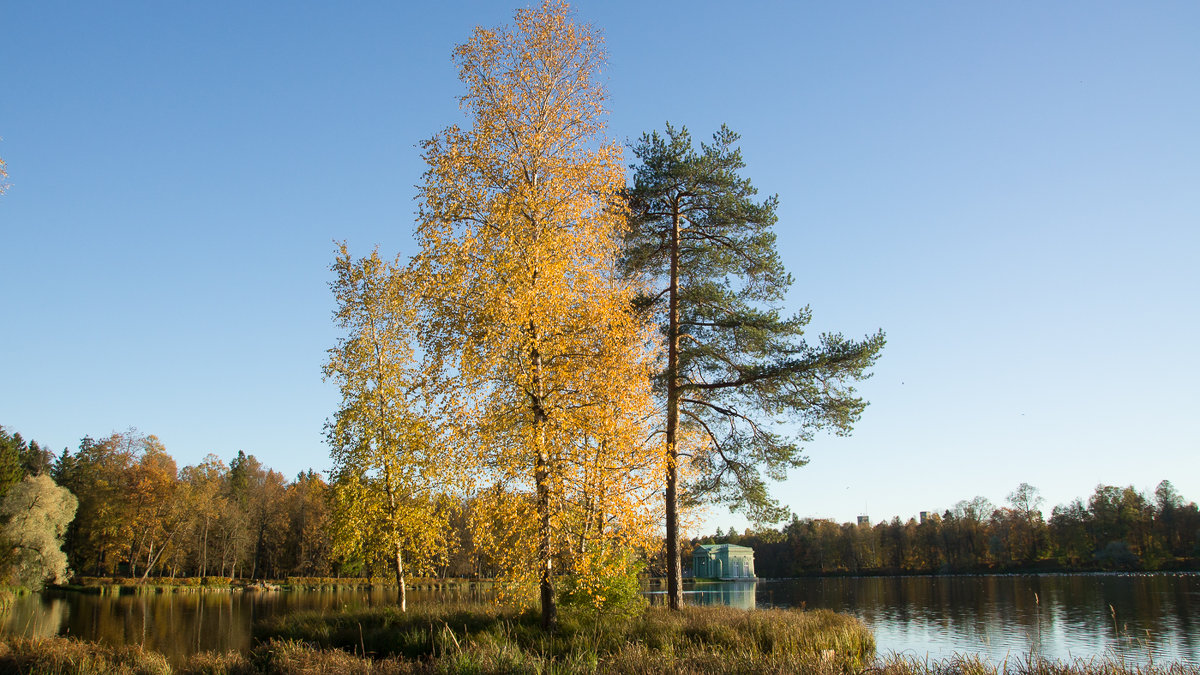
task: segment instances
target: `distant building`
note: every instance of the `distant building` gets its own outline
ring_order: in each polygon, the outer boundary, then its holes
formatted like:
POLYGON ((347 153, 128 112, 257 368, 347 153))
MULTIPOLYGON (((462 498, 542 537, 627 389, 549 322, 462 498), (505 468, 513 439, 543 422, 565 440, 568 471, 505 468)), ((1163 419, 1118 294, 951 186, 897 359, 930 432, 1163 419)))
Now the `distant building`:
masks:
POLYGON ((925 523, 928 517, 928 512, 926 511, 922 511, 920 512, 919 521, 921 523, 925 523))
POLYGON ((858 525, 863 526, 870 526, 870 521, 869 516, 865 515, 859 515, 857 518, 858 525))
POLYGON ((693 551, 693 576, 697 578, 740 579, 751 579, 756 577, 754 570, 754 553, 752 548, 733 544, 698 545, 693 551))

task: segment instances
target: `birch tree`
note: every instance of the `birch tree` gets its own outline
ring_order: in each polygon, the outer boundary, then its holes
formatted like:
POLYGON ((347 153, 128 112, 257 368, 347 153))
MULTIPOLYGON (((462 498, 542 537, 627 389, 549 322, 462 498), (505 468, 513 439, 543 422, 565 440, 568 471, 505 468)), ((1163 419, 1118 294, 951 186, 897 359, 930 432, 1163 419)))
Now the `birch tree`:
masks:
POLYGON ((636 521, 656 507, 642 478, 662 470, 643 450, 645 424, 650 412, 647 386, 649 337, 630 308, 638 284, 622 280, 614 267, 626 215, 620 195, 625 180, 619 147, 603 139, 605 91, 595 78, 605 56, 598 32, 572 22, 564 5, 551 3, 517 12, 514 25, 493 29, 478 28, 453 54, 467 92, 460 98, 471 127, 451 126, 423 145, 428 168, 420 194, 418 269, 427 304, 423 335, 430 357, 463 395, 460 427, 469 430, 489 485, 475 502, 499 553, 515 558, 500 562, 510 579, 535 583, 543 628, 554 628, 557 618, 554 579, 560 565, 581 569, 582 552, 645 528, 636 521))
POLYGON ((402 610, 406 610, 406 557, 409 569, 421 571, 447 539, 445 491, 452 481, 445 445, 438 442, 434 410, 436 398, 416 352, 415 320, 418 308, 409 275, 397 264, 383 263, 377 252, 355 261, 343 244, 333 267, 337 279, 331 284, 337 300, 336 323, 347 333, 331 351, 324 375, 338 383, 342 398, 341 406, 327 429, 332 455, 337 550, 370 558, 383 546, 399 588, 397 601, 402 610))

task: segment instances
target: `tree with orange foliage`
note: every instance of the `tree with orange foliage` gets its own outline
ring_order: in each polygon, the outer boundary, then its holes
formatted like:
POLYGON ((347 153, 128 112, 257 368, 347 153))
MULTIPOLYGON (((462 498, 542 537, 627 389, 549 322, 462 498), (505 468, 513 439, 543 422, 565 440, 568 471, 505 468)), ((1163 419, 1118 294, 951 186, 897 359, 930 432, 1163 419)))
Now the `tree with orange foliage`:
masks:
POLYGON ((554 581, 559 565, 584 576, 618 562, 611 550, 639 539, 648 531, 660 505, 653 500, 655 479, 663 471, 656 454, 643 448, 652 406, 648 382, 651 336, 631 311, 637 283, 623 280, 615 264, 626 222, 623 201, 624 174, 619 146, 604 141, 604 89, 594 78, 605 57, 598 32, 572 22, 564 4, 547 3, 536 9, 518 10, 513 28, 479 29, 453 53, 467 91, 460 100, 472 124, 468 130, 452 126, 424 144, 425 173, 417 235, 421 249, 413 264, 422 278, 427 316, 422 330, 426 351, 445 377, 452 379, 462 400, 454 410, 487 486, 477 501, 510 580, 539 591, 543 628, 552 629, 558 620, 554 581))

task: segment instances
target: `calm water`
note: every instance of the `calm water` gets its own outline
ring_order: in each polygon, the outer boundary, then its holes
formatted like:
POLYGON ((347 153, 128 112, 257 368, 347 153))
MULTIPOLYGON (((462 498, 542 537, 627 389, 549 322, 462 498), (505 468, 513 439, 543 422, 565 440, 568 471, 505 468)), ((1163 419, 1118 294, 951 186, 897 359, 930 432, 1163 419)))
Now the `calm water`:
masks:
MULTIPOLYGON (((687 585, 685 599, 694 604, 725 604, 747 608, 784 607, 825 608, 857 615, 874 631, 880 652, 901 652, 914 656, 939 658, 955 652, 981 654, 994 661, 1022 657, 1034 651, 1051 658, 1113 656, 1137 663, 1179 661, 1200 664, 1200 574, 1180 575, 1068 575, 811 579, 687 585)), ((325 591, 101 596, 53 593, 21 597, 2 619, 2 632, 36 636, 71 635, 115 644, 141 643, 179 662, 195 651, 250 648, 252 623, 269 616, 305 609, 357 608, 394 602, 393 591, 325 591)), ((409 603, 486 598, 487 589, 457 592, 410 591, 409 603)))
MULTIPOLYGON (((17 598, 9 612, 0 616, 0 633, 41 637, 63 635, 101 641, 115 645, 137 643, 164 654, 174 663, 182 663, 189 655, 204 651, 249 650, 252 646, 252 626, 256 622, 272 616, 305 610, 339 610, 396 604, 395 588, 366 591, 337 590, 307 591, 176 593, 106 596, 51 591, 17 598)), ((474 585, 470 588, 446 591, 408 590, 407 597, 409 605, 442 600, 483 600, 491 598, 490 585, 474 585)))
POLYGON ((941 658, 956 652, 981 654, 996 662, 1036 653, 1059 660, 1110 656, 1137 663, 1183 661, 1200 665, 1200 574, 1113 575, 1088 575, 839 578, 787 580, 697 585, 684 597, 697 604, 728 604, 741 607, 793 607, 824 608, 857 615, 873 630, 880 653, 892 651, 922 658, 941 658))

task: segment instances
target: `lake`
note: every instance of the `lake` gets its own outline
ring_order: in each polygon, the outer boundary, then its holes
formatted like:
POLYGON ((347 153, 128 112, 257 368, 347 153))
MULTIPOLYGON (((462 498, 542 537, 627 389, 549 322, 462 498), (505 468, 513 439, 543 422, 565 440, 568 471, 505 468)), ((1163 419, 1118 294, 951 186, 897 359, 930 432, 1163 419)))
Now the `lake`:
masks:
POLYGON ((893 651, 920 658, 943 658, 956 652, 980 654, 997 663, 1035 653, 1058 660, 1107 656, 1138 663, 1182 661, 1200 665, 1200 574, 1090 574, 818 578, 696 585, 686 597, 695 604, 719 603, 742 607, 793 607, 824 608, 856 615, 874 631, 879 653, 893 651))
MULTIPOLYGON (((1179 661, 1200 664, 1200 574, 1084 575, 828 578, 685 584, 685 601, 694 604, 724 604, 746 608, 787 607, 825 608, 858 616, 874 631, 880 653, 899 652, 920 658, 941 658, 956 652, 979 654, 995 662, 1036 653, 1055 659, 1110 656, 1136 663, 1179 661)), ((371 591, 314 591, 195 593, 107 596, 52 592, 18 598, 0 625, 2 632, 36 636, 69 635, 116 644, 141 643, 179 662, 198 650, 249 649, 252 623, 272 615, 307 609, 335 610, 393 603, 395 591, 380 589, 371 591)), ((434 602, 444 599, 485 599, 490 594, 487 585, 452 591, 409 591, 409 603, 434 602)), ((661 593, 651 592, 651 600, 661 600, 661 593)))

